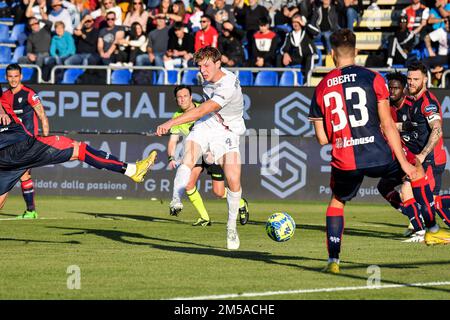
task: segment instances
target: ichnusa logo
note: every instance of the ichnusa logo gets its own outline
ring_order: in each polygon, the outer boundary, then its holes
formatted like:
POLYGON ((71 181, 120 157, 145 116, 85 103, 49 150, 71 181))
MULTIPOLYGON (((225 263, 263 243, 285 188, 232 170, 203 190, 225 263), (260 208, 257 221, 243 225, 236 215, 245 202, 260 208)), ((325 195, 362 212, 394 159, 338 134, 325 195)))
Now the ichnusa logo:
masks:
POLYGON ((274 194, 283 199, 305 186, 306 182, 306 174, 307 168, 306 164, 307 156, 304 152, 297 148, 287 141, 283 141, 278 145, 272 148, 263 154, 261 160, 261 185, 274 194))
POLYGON ((293 92, 293 93, 279 101, 275 105, 274 121, 277 128, 280 129, 281 134, 299 135, 310 136, 314 135, 314 130, 308 118, 311 100, 298 92, 293 92))

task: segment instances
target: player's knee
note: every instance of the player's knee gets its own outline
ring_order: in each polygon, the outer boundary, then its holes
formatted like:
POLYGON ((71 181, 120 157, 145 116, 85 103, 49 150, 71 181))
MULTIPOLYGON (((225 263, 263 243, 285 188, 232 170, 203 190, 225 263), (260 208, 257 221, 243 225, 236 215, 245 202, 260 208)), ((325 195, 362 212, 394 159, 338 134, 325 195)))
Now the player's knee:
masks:
POLYGON ((21 182, 27 181, 27 180, 31 179, 31 175, 27 170, 22 176, 20 179, 21 182))
POLYGON ((71 160, 78 160, 79 155, 79 151, 81 143, 77 141, 73 141, 73 151, 72 155, 71 160))

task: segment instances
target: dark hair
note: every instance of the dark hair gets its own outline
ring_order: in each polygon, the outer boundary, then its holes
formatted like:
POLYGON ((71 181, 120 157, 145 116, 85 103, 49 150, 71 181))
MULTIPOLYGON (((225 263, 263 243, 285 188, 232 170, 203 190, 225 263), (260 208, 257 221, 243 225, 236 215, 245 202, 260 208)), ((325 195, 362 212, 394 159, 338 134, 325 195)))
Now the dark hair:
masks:
POLYGON ((426 77, 427 73, 427 69, 425 65, 421 62, 414 62, 408 66, 408 72, 411 71, 418 71, 418 70, 422 72, 426 77))
POLYGON ((22 73, 22 69, 19 64, 15 63, 11 64, 9 64, 6 68, 6 73, 8 73, 8 71, 18 70, 21 75, 22 73))
POLYGON ((200 18, 205 18, 208 19, 211 23, 213 20, 211 17, 211 16, 205 14, 200 18))
POLYGON ((356 45, 356 37, 354 33, 350 30, 348 29, 341 29, 332 33, 331 37, 330 35, 330 40, 332 48, 336 49, 340 48, 345 49, 343 48, 350 49, 355 49, 356 45))
POLYGON ((396 72, 392 72, 387 74, 386 77, 387 81, 389 82, 393 80, 399 81, 402 85, 404 87, 406 87, 407 83, 407 79, 406 75, 401 72, 397 71, 396 72))
POLYGON ((185 27, 184 23, 180 21, 181 22, 175 22, 173 25, 173 29, 176 31, 180 30, 185 28, 185 27))
POLYGON ((130 37, 132 40, 136 40, 142 36, 143 34, 145 37, 145 33, 144 30, 142 26, 139 22, 135 21, 137 22, 133 22, 130 29, 130 37), (142 33, 139 37, 137 34, 137 30, 136 32, 137 26, 140 26, 141 28, 142 33))
POLYGON ((192 95, 192 90, 190 86, 185 85, 181 84, 183 85, 179 85, 174 88, 174 94, 175 98, 177 94, 180 90, 184 89, 187 89, 188 90, 190 95, 192 95))
POLYGON ((271 21, 269 20, 271 19, 265 16, 263 16, 259 18, 258 21, 258 25, 260 26, 264 26, 270 24, 271 21))
POLYGON ((115 18, 117 18, 116 13, 113 11, 107 11, 105 15, 106 18, 108 15, 113 14, 115 18))

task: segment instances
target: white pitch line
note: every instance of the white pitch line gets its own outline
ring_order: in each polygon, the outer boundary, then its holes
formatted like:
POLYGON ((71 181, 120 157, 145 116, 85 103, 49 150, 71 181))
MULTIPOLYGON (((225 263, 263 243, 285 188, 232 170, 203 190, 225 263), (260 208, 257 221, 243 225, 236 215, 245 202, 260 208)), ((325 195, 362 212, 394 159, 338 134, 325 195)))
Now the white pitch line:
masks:
POLYGON ((186 297, 180 297, 169 299, 170 300, 202 300, 225 299, 237 298, 256 297, 268 296, 281 295, 300 294, 311 293, 332 292, 345 291, 368 290, 393 289, 397 288, 410 287, 443 286, 450 285, 450 281, 442 281, 440 282, 417 283, 407 284, 391 284, 375 286, 362 286, 344 287, 326 288, 304 289, 297 290, 277 291, 258 292, 250 293, 234 294, 212 295, 208 296, 186 297))

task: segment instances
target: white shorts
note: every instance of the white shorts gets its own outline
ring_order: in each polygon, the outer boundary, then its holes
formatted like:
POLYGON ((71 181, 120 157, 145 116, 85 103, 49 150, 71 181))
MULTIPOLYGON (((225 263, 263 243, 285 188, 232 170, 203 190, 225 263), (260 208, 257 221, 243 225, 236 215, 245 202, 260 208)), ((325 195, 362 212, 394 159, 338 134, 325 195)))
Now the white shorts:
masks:
POLYGON ((205 154, 210 151, 214 157, 214 161, 217 165, 219 159, 223 157, 227 153, 231 152, 235 152, 240 153, 239 145, 240 143, 240 136, 233 132, 221 127, 215 128, 211 128, 207 126, 196 125, 189 134, 186 139, 186 141, 192 141, 198 144, 201 148, 202 154, 205 154))

